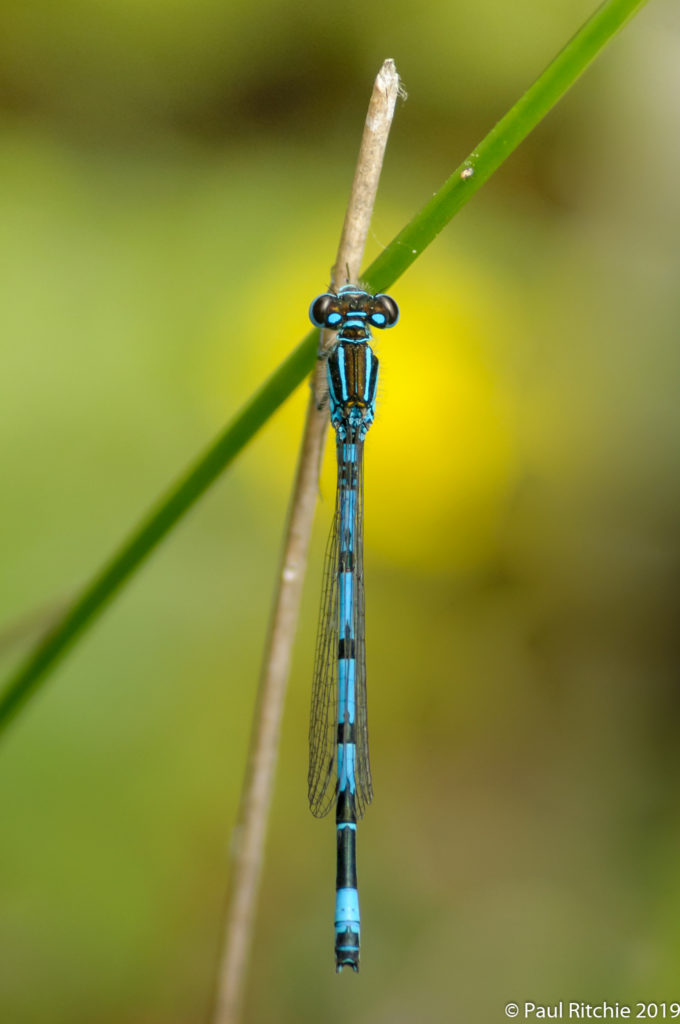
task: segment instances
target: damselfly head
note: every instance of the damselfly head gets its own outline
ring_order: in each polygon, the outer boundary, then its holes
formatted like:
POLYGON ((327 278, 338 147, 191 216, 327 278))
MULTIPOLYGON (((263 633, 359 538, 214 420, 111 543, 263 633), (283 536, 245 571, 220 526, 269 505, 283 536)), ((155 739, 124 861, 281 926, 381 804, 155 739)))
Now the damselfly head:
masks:
POLYGON ((328 292, 317 297, 311 304, 309 314, 312 322, 316 327, 338 330, 347 324, 357 326, 362 323, 381 329, 393 326, 399 318, 398 306, 392 298, 384 294, 372 295, 354 286, 349 285, 342 288, 336 293, 328 292))

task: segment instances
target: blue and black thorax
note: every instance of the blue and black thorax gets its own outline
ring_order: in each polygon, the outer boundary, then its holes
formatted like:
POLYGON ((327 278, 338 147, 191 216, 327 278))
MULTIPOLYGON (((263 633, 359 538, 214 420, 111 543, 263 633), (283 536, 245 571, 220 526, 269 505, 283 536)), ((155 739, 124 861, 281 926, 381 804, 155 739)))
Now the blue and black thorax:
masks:
POLYGON ((329 292, 317 297, 310 309, 310 317, 313 323, 320 327, 339 331, 327 358, 327 377, 329 390, 330 418, 340 440, 362 441, 374 417, 378 369, 378 360, 370 345, 372 338, 371 327, 382 329, 393 326, 398 320, 398 306, 388 295, 380 294, 374 296, 355 286, 347 285, 335 293, 329 292))

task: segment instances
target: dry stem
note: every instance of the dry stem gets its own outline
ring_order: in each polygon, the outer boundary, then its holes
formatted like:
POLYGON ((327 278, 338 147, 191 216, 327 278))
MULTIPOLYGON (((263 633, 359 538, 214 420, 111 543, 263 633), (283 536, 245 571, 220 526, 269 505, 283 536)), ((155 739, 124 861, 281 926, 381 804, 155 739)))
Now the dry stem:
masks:
MULTIPOLYGON (((253 927, 277 757, 280 726, 318 489, 318 475, 328 423, 327 411, 322 407, 325 379, 323 354, 332 340, 332 332, 322 332, 318 370, 314 376, 291 501, 258 692, 247 771, 242 794, 225 929, 212 1024, 236 1024, 239 1018, 253 927)), ((384 155, 399 88, 399 80, 393 60, 386 60, 378 73, 368 109, 357 166, 330 286, 357 283, 384 155)))

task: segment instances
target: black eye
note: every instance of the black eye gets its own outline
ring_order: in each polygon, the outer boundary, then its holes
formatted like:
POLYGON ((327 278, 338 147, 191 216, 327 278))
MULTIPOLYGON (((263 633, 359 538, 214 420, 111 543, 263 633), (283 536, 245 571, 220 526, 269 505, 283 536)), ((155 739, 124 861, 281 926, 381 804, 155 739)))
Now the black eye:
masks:
POLYGON ((337 296, 329 293, 324 293, 316 298, 311 304, 309 312, 310 319, 313 324, 318 327, 333 327, 334 323, 338 324, 342 318, 338 312, 331 313, 330 308, 333 303, 337 302, 337 296))
POLYGON ((377 328, 387 328, 392 326, 399 320, 399 310, 397 304, 390 296, 383 294, 379 294, 374 297, 374 304, 370 319, 371 324, 377 328))

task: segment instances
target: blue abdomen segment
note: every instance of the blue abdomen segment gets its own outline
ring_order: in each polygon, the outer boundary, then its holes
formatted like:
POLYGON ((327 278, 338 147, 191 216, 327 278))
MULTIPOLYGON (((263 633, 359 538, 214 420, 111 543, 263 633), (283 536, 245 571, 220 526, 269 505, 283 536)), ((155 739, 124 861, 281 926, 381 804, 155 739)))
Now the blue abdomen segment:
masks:
POLYGON ((347 791, 340 791, 336 812, 337 846, 336 899, 335 916, 335 947, 336 969, 339 973, 344 966, 349 966, 355 971, 359 971, 360 937, 360 917, 356 865, 356 818, 353 794, 347 791))
POLYGON ((335 945, 336 971, 340 972, 344 966, 349 966, 355 971, 359 971, 360 937, 360 917, 358 895, 357 888, 343 888, 336 891, 335 928, 335 945))

